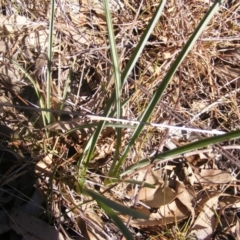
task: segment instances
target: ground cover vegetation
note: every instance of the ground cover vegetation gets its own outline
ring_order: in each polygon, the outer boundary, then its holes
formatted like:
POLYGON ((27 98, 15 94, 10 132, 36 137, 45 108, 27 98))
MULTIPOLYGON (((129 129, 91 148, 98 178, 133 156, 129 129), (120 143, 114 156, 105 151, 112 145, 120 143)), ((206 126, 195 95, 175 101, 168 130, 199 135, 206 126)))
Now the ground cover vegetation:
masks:
POLYGON ((203 239, 240 239, 240 223, 239 218, 240 200, 239 191, 240 147, 239 143, 240 133, 239 91, 240 87, 240 2, 233 0, 217 1, 201 0, 118 0, 100 1, 96 0, 16 1, 2 0, 0 18, 0 212, 0 239, 7 239, 203 239))

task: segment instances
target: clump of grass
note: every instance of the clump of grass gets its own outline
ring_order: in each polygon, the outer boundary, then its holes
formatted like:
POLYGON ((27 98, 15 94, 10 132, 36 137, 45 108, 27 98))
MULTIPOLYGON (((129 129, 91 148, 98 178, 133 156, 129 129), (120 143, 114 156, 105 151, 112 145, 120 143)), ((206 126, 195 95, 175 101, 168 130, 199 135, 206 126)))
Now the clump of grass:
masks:
MULTIPOLYGON (((130 26, 121 14, 113 13, 111 4, 104 0, 101 11, 91 6, 101 21, 86 13, 87 9, 86 2, 81 6, 84 10, 79 12, 77 16, 81 21, 75 19, 71 9, 71 2, 66 5, 67 12, 58 2, 55 10, 54 1, 51 1, 51 14, 48 38, 47 71, 46 81, 35 80, 34 72, 29 73, 30 65, 21 63, 21 51, 17 59, 8 56, 9 61, 25 74, 25 84, 33 85, 40 102, 39 106, 47 111, 42 111, 43 131, 42 136, 43 140, 38 143, 51 158, 52 170, 49 192, 49 203, 53 205, 55 195, 54 184, 58 183, 69 212, 85 214, 82 210, 93 198, 98 204, 97 211, 102 217, 106 216, 117 225, 126 239, 133 239, 132 234, 117 213, 129 215, 127 225, 132 224, 130 219, 147 216, 120 204, 118 193, 124 194, 127 179, 141 169, 147 168, 146 176, 154 165, 174 159, 178 159, 186 153, 215 145, 214 149, 227 159, 235 159, 236 152, 232 155, 221 147, 225 141, 237 141, 240 135, 240 131, 228 121, 233 121, 236 127, 239 123, 238 102, 237 97, 238 89, 228 83, 229 79, 222 79, 221 67, 224 62, 221 52, 225 52, 224 48, 234 46, 234 41, 222 42, 218 40, 220 32, 216 31, 219 19, 224 18, 221 31, 226 31, 232 19, 236 19, 230 12, 237 12, 238 3, 225 3, 226 13, 222 7, 223 1, 217 0, 210 6, 203 2, 201 6, 185 1, 183 6, 179 0, 177 7, 164 0, 159 3, 155 1, 147 2, 139 6, 129 3, 131 7, 126 10, 135 26, 130 26), (196 131, 194 141, 187 140, 173 149, 164 150, 164 145, 173 130, 163 130, 150 123, 158 123, 167 120, 170 129, 171 125, 184 126, 186 131, 196 131), (132 43, 124 39, 125 32, 131 32, 132 43), (62 115, 78 115, 78 118, 64 120, 62 115), (65 196, 74 189, 76 198, 65 196), (74 111, 62 111, 68 104, 74 111), (204 129, 210 131, 214 136, 203 134, 204 129), (69 24, 69 29, 64 25, 58 24, 62 21, 69 24), (112 188, 116 196, 108 195, 112 188), (139 121, 131 122, 122 122, 127 119, 139 121), (123 21, 122 26, 118 21, 123 21)), ((42 14, 46 14, 37 4, 27 5, 25 10, 37 15, 37 8, 42 14)), ((231 31, 231 35, 235 35, 238 29, 233 20, 231 31)), ((230 63, 227 70, 234 72, 236 65, 230 63)), ((135 182, 141 189, 144 185, 144 179, 140 182, 135 182)), ((44 182, 41 187, 44 192, 49 182, 44 182)), ((93 226, 94 222, 91 218, 87 224, 93 226)), ((32 59, 36 59, 40 53, 38 51, 32 59)), ((138 197, 132 206, 136 207, 138 197)), ((30 125, 35 125, 29 119, 30 125)), ((66 218, 66 214, 60 214, 66 218)))

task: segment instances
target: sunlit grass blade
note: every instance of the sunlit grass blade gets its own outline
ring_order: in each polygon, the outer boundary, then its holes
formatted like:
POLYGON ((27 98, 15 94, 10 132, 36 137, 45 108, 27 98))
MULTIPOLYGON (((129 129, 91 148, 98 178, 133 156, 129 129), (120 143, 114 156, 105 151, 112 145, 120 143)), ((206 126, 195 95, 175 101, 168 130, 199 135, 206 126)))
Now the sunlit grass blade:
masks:
POLYGON ((120 178, 132 172, 137 169, 147 166, 150 162, 152 160, 154 160, 154 162, 161 162, 159 161, 170 159, 176 156, 186 153, 190 152, 190 151, 209 146, 210 145, 222 142, 227 140, 231 140, 235 139, 240 138, 240 130, 236 130, 222 135, 208 138, 204 139, 191 143, 185 145, 171 150, 166 151, 157 155, 152 157, 153 158, 144 159, 133 165, 127 168, 124 172, 120 174, 120 178))
MULTIPOLYGON (((124 84, 130 74, 137 62, 149 38, 161 15, 163 11, 163 9, 166 3, 166 0, 162 0, 160 4, 158 6, 154 14, 143 33, 141 37, 128 62, 121 76, 121 80, 122 84, 124 84)), ((118 165, 120 164, 116 162, 118 161, 114 161, 109 172, 109 176, 111 176, 115 174, 115 170, 117 164, 118 165)), ((110 100, 110 102, 113 102, 113 100, 115 97, 115 95, 113 94, 110 100)), ((108 108, 112 105, 110 105, 106 107, 108 108)))
MULTIPOLYGON (((51 107, 51 85, 52 81, 51 76, 52 55, 53 37, 54 18, 54 4, 55 0, 51 0, 51 5, 50 18, 49 29, 48 42, 47 65, 47 73, 46 98, 46 106, 49 110, 51 107)), ((50 123, 51 121, 51 116, 50 112, 48 112, 46 113, 47 117, 47 123, 50 123)))
MULTIPOLYGON (((113 28, 112 20, 111 15, 110 8, 108 0, 103 0, 105 13, 106 17, 108 34, 109 39, 111 56, 113 68, 114 78, 115 98, 116 110, 116 114, 117 118, 121 118, 121 87, 122 89, 121 80, 121 76, 119 66, 119 61, 115 40, 115 36, 113 28)), ((119 157, 119 152, 121 144, 121 129, 117 129, 116 134, 117 132, 116 150, 115 152, 112 166, 115 166, 116 162, 119 157)))
POLYGON ((141 37, 129 60, 124 70, 123 71, 121 78, 122 80, 122 84, 124 84, 131 72, 135 66, 146 44, 153 30, 158 22, 161 15, 163 11, 165 5, 167 1, 166 0, 162 0, 161 2, 156 9, 156 10, 153 15, 153 16, 148 24, 141 37))
MULTIPOLYGON (((121 81, 123 85, 124 83, 134 67, 134 65, 137 61, 153 29, 158 21, 161 14, 163 10, 166 0, 163 0, 159 5, 157 9, 142 36, 127 65, 121 76, 121 81)), ((84 172, 86 172, 87 165, 90 160, 94 150, 98 138, 104 126, 105 122, 106 121, 102 121, 98 126, 94 133, 89 140, 80 159, 79 158, 78 164, 79 168, 83 160, 85 159, 85 170, 82 168, 80 172, 79 170, 80 187, 83 185, 84 181, 84 172)), ((104 116, 109 116, 111 112, 111 109, 115 102, 116 96, 114 91, 104 110, 104 116)), ((116 165, 113 165, 112 169, 114 169, 116 165)), ((111 172, 109 172, 109 175, 111 175, 111 172)))
MULTIPOLYGON (((143 122, 147 122, 151 115, 155 107, 160 99, 168 84, 171 80, 177 69, 199 37, 218 9, 222 1, 218 0, 215 1, 215 2, 200 22, 198 26, 193 33, 174 62, 165 76, 158 87, 150 102, 146 108, 139 121, 143 122)), ((115 176, 119 171, 120 168, 123 164, 129 151, 142 131, 144 127, 143 125, 138 125, 132 135, 131 139, 128 144, 123 153, 121 158, 118 163, 118 164, 112 173, 111 176, 115 176)))
POLYGON ((140 218, 147 219, 148 217, 148 216, 135 210, 122 205, 117 203, 116 202, 106 198, 99 194, 94 191, 93 191, 89 189, 83 188, 82 191, 82 193, 92 197, 92 198, 98 202, 102 202, 103 203, 109 207, 113 209, 122 214, 131 216, 135 218, 140 218))

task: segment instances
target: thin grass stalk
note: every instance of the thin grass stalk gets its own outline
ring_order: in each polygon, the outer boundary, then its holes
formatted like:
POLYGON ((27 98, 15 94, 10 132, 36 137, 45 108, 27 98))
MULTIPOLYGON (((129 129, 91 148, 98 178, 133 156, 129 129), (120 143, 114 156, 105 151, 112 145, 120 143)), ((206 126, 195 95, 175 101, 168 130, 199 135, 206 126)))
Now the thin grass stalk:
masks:
POLYGON ((73 70, 72 70, 76 62, 76 59, 74 59, 74 60, 71 67, 69 71, 68 77, 65 84, 64 90, 62 96, 62 103, 60 109, 61 110, 63 109, 64 105, 66 99, 69 86, 71 82, 72 74, 73 70))
MULTIPOLYGON (((166 4, 166 0, 162 0, 160 4, 158 6, 146 28, 140 39, 140 40, 133 52, 121 76, 121 80, 122 84, 124 84, 134 67, 138 60, 148 40, 162 13, 165 5, 166 4)), ((112 163, 111 168, 109 172, 109 176, 115 175, 114 174, 117 162, 116 161, 112 163)), ((110 102, 113 102, 113 100, 115 97, 114 93, 111 97, 110 102)))
MULTIPOLYGON (((35 81, 29 73, 20 65, 15 61, 11 59, 8 59, 11 63, 15 65, 31 82, 32 83, 35 90, 37 96, 39 100, 40 106, 40 107, 44 109, 45 107, 45 103, 43 98, 40 92, 39 91, 38 87, 35 82, 35 81)), ((47 125, 46 122, 46 116, 47 112, 41 111, 43 123, 45 127, 47 125)))
MULTIPOLYGON (((48 45, 47 64, 47 78, 46 97, 46 106, 49 110, 51 107, 51 86, 52 82, 51 75, 52 57, 53 36, 54 20, 54 16, 55 0, 51 0, 51 6, 50 17, 49 30, 48 45)), ((51 114, 49 111, 47 114, 47 123, 49 124, 51 121, 51 114)))
POLYGON ((96 192, 92 190, 85 188, 83 188, 82 191, 83 194, 90 196, 95 200, 98 202, 102 202, 103 203, 112 209, 122 214, 126 214, 135 218, 140 218, 147 219, 148 217, 148 216, 134 209, 132 209, 119 203, 118 203, 115 201, 105 197, 103 195, 96 192))
MULTIPOLYGON (((95 148, 95 146, 102 130, 105 127, 106 121, 101 121, 103 122, 99 122, 97 127, 96 129, 88 141, 87 145, 86 145, 82 155, 80 157, 77 164, 78 164, 78 174, 79 190, 81 191, 82 188, 85 180, 85 177, 88 165, 90 161, 95 148), (81 168, 81 164, 85 165, 83 166, 85 167, 81 168), (85 160, 85 163, 82 162, 85 160)), ((104 111, 104 116, 113 116, 115 113, 115 111, 111 111, 112 102, 109 101, 107 106, 104 111)), ((127 100, 123 101, 122 106, 123 106, 128 102, 128 98, 127 100)))
POLYGON ((108 216, 115 224, 119 229, 125 238, 125 239, 130 240, 134 240, 134 239, 131 233, 128 228, 118 216, 112 209, 105 204, 101 202, 98 202, 99 206, 106 212, 108 216))
POLYGON ((146 44, 153 30, 158 22, 160 17, 162 13, 167 0, 162 0, 161 2, 156 9, 156 10, 153 15, 153 16, 148 24, 141 37, 129 60, 123 72, 121 77, 122 79, 122 84, 124 84, 131 72, 135 66, 146 44))
MULTIPOLYGON (((222 2, 221 0, 216 0, 212 6, 200 22, 190 38, 189 39, 174 62, 165 76, 158 87, 150 102, 146 108, 139 121, 143 122, 147 122, 160 99, 168 84, 171 80, 175 73, 177 69, 191 49, 205 28, 212 18, 213 16, 217 11, 219 7, 222 2)), ((122 156, 112 174, 111 177, 116 176, 119 171, 119 170, 124 163, 128 153, 132 147, 142 131, 144 127, 144 125, 138 125, 134 131, 128 145, 126 147, 122 155, 122 156)))
MULTIPOLYGON (((105 0, 103 1, 104 5, 104 8, 106 17, 108 33, 110 46, 111 57, 113 66, 114 79, 115 87, 114 85, 115 91, 115 92, 116 114, 117 118, 121 118, 121 89, 122 91, 121 77, 119 65, 119 60, 116 45, 114 32, 111 15, 110 8, 108 1, 109 0, 105 0)), ((116 148, 114 155, 114 157, 112 167, 115 166, 117 161, 119 157, 119 153, 121 144, 121 129, 118 128, 116 131, 117 135, 116 148)))

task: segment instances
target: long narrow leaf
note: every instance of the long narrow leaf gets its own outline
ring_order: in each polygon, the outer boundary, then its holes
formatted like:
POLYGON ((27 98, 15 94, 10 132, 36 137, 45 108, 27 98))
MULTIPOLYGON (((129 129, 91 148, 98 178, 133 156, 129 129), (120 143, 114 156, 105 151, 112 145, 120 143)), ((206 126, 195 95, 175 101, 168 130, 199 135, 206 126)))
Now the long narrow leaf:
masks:
MULTIPOLYGON (((105 10, 107 25, 109 39, 110 45, 110 49, 112 62, 113 66, 114 78, 115 97, 116 109, 117 118, 121 118, 121 87, 122 89, 121 82, 121 76, 119 66, 119 62, 116 45, 115 41, 115 37, 113 27, 111 15, 110 8, 108 1, 109 0, 105 0, 103 1, 105 10)), ((121 129, 117 129, 117 135, 116 150, 114 156, 113 162, 111 166, 113 168, 116 164, 117 160, 119 156, 119 152, 121 144, 121 129)))
POLYGON ((166 0, 162 0, 160 4, 158 6, 156 10, 141 37, 138 44, 137 45, 126 66, 122 74, 122 84, 124 84, 126 80, 135 66, 151 34, 156 25, 157 24, 162 13, 165 5, 166 4, 166 0))
MULTIPOLYGON (((237 139, 235 138, 240 138, 240 130, 236 130, 223 135, 208 138, 204 139, 191 143, 185 145, 159 154, 153 157, 153 159, 156 159, 155 162, 159 162, 166 159, 189 152, 193 150, 201 148, 206 147, 213 144, 219 143, 223 141, 237 139)), ((147 166, 150 162, 151 158, 149 159, 144 159, 133 165, 129 167, 121 174, 119 175, 122 177, 132 172, 137 169, 147 166)))
MULTIPOLYGON (((37 96, 39 100, 40 106, 41 108, 45 108, 45 105, 44 100, 40 92, 36 83, 35 82, 35 81, 31 75, 20 65, 15 61, 11 59, 7 59, 16 66, 31 82, 32 83, 35 90, 37 96)), ((45 127, 47 125, 46 123, 46 119, 47 115, 46 117, 47 112, 41 111, 43 123, 45 127)))
MULTIPOLYGON (((124 84, 134 67, 140 56, 148 40, 162 13, 165 5, 166 4, 166 0, 162 0, 160 4, 158 6, 152 18, 148 24, 144 32, 141 37, 139 42, 133 52, 127 64, 127 65, 122 74, 121 79, 122 84, 124 84)), ((111 167, 111 168, 109 172, 109 176, 111 176, 115 175, 116 172, 116 163, 114 162, 111 167)), ((111 103, 115 97, 115 94, 113 94, 110 100, 111 103)), ((119 163, 117 165, 118 166, 117 169, 123 164, 119 163)), ((109 105, 108 104, 107 109, 111 106, 109 105)))
MULTIPOLYGON (((152 18, 142 36, 129 61, 129 62, 126 67, 122 74, 121 79, 123 85, 129 75, 143 50, 146 43, 153 29, 158 21, 163 10, 165 3, 166 5, 166 0, 162 0, 158 7, 157 8, 152 18)), ((78 173, 80 181, 80 186, 83 186, 84 180, 84 175, 85 175, 83 170, 82 168, 80 172, 80 166, 83 160, 85 159, 85 166, 87 166, 88 162, 89 162, 94 151, 95 146, 98 138, 101 132, 104 127, 105 121, 99 123, 98 127, 95 131, 94 133, 89 140, 86 146, 82 155, 78 161, 78 165, 79 173, 78 173)), ((111 108, 113 105, 115 101, 116 96, 115 95, 116 93, 114 92, 111 97, 107 104, 107 105, 104 110, 104 116, 109 116, 111 112, 111 108)), ((109 176, 112 176, 111 172, 109 172, 109 176)))
MULTIPOLYGON (((54 4, 55 0, 51 0, 51 4, 50 19, 49 28, 48 45, 48 56, 47 73, 47 80, 46 97, 46 106, 49 110, 51 107, 51 73, 52 57, 52 53, 53 35, 54 17, 54 4)), ((51 115, 48 111, 47 116, 47 120, 49 124, 51 120, 51 115)))
POLYGON ((131 216, 135 218, 141 218, 145 219, 149 218, 146 215, 136 211, 137 210, 132 209, 117 203, 109 199, 108 199, 93 191, 85 188, 83 188, 82 191, 82 193, 92 197, 95 200, 103 203, 109 207, 119 212, 119 213, 131 216))
MULTIPOLYGON (((215 2, 200 22, 198 26, 183 48, 179 55, 172 65, 167 73, 161 82, 156 91, 150 102, 146 108, 139 121, 143 122, 147 122, 147 121, 150 117, 155 107, 160 99, 168 84, 171 80, 177 69, 188 53, 191 49, 194 44, 197 40, 220 6, 221 0, 216 0, 215 2)), ((129 143, 125 149, 120 160, 119 161, 117 166, 115 170, 111 176, 115 176, 118 172, 120 168, 123 164, 129 151, 134 144, 136 140, 140 134, 144 126, 142 125, 138 125, 132 135, 131 139, 129 143)))
POLYGON ((100 206, 107 214, 113 221, 117 227, 118 227, 121 232, 125 237, 125 239, 130 240, 134 240, 133 236, 132 235, 128 229, 122 221, 113 210, 103 203, 99 201, 98 203, 100 206))

